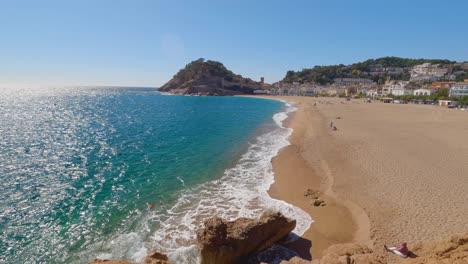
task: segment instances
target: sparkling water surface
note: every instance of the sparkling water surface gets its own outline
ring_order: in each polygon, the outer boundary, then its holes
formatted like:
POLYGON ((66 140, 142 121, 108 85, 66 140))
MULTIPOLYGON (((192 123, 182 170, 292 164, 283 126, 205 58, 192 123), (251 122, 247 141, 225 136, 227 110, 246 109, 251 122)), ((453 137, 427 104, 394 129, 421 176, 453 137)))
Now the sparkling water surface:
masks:
MULTIPOLYGON (((281 102, 249 98, 165 96, 159 94, 152 88, 71 88, 2 89, 0 95, 0 263, 84 263, 96 257, 121 258, 139 261, 152 247, 172 254, 171 258, 181 263, 194 261, 193 242, 195 232, 204 218, 217 214, 228 217, 255 215, 268 201, 256 194, 260 185, 263 192, 271 183, 264 176, 271 172, 268 160, 278 152, 271 144, 278 144, 271 138, 283 135, 284 146, 288 130, 278 126, 271 117, 285 107, 281 102), (250 188, 251 193, 245 192, 244 198, 232 199, 243 192, 238 188, 250 188), (258 175, 259 179, 252 179, 252 168, 258 175), (260 136, 269 133, 281 133, 265 137, 260 136), (152 204, 155 208, 149 209, 147 204, 152 204)), ((293 209, 282 204, 276 206, 293 209)))

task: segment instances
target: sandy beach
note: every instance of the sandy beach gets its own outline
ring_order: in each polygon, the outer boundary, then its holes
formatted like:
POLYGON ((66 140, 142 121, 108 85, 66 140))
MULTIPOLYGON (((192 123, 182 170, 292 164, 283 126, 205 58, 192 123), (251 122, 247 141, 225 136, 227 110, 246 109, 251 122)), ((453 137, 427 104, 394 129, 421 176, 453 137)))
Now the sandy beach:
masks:
POLYGON ((350 101, 336 98, 288 97, 272 97, 295 103, 298 109, 286 122, 294 131, 290 139, 291 145, 282 150, 273 162, 276 181, 270 190, 270 195, 300 207, 309 213, 315 221, 301 239, 291 246, 305 258, 318 258, 329 245, 350 242, 364 243, 377 249, 386 244, 443 238, 453 234, 468 231, 466 220, 468 216, 468 182, 467 178, 468 164, 468 112, 448 109, 435 106, 386 104, 375 102, 369 104, 357 99, 350 101), (326 206, 314 207, 312 197, 303 195, 307 189, 322 192, 326 206), (330 121, 337 127, 338 131, 330 131, 330 121))

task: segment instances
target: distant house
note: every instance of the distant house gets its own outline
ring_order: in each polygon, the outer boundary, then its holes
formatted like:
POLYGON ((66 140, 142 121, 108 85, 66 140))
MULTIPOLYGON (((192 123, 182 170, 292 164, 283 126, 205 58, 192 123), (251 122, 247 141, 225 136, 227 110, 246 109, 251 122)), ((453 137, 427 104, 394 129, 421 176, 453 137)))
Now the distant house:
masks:
POLYGON ((449 92, 449 96, 454 97, 468 96, 468 83, 457 83, 452 85, 449 92))
POLYGON ((442 77, 448 72, 448 68, 444 67, 444 66, 439 64, 423 63, 424 64, 417 65, 412 68, 410 80, 413 81, 436 81, 440 79, 442 77))
POLYGON ((390 95, 401 96, 405 95, 412 94, 411 90, 405 88, 408 84, 410 82, 406 81, 398 81, 394 80, 392 81, 387 81, 384 85, 382 89, 382 95, 390 95))
POLYGON ((393 102, 393 98, 381 98, 380 100, 384 103, 389 103, 393 102))
POLYGON ((415 89, 413 94, 417 96, 421 96, 430 95, 432 94, 432 91, 427 89, 417 89, 416 91, 415 89))
POLYGON ((456 107, 458 104, 458 102, 450 100, 440 100, 438 101, 439 105, 439 106, 446 107, 456 107))
POLYGON ((369 90, 368 90, 365 92, 366 96, 372 97, 376 97, 380 95, 379 91, 376 89, 371 89, 369 90))
POLYGON ((271 95, 281 95, 283 94, 283 90, 281 88, 275 87, 271 89, 270 92, 271 95))
POLYGON ((301 89, 300 87, 299 93, 300 95, 305 96, 313 96, 315 95, 314 90, 313 88, 309 87, 302 87, 301 89))
POLYGON ((288 90, 287 95, 289 95, 294 96, 299 95, 299 89, 295 88, 292 88, 288 90))
POLYGON ((457 82, 448 81, 450 82, 432 82, 431 87, 434 89, 446 88, 450 88, 451 86, 452 85, 456 83, 457 82))
POLYGON ((268 93, 267 90, 254 90, 254 94, 267 94, 268 93))
POLYGON ((359 78, 335 78, 334 81, 335 84, 339 85, 343 85, 360 84, 371 84, 375 83, 373 81, 369 79, 359 78))

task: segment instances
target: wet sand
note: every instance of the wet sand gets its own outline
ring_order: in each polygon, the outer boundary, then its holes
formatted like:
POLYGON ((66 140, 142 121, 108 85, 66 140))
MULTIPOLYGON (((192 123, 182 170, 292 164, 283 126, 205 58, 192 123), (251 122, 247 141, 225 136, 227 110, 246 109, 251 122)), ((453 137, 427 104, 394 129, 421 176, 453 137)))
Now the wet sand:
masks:
POLYGON ((287 125, 295 130, 290 139, 291 145, 283 149, 273 161, 275 180, 269 195, 300 207, 309 213, 315 221, 303 237, 291 246, 307 259, 319 258, 323 250, 333 244, 351 242, 365 243, 378 249, 384 244, 393 244, 401 242, 443 238, 455 233, 468 231, 468 153, 468 112, 423 105, 408 105, 386 104, 375 102, 368 104, 360 100, 347 101, 337 98, 283 97, 272 97, 295 103, 298 109, 287 121, 287 125), (303 194, 308 189, 321 190, 326 206, 315 207, 312 198, 303 194), (330 122, 339 129, 331 132, 330 122))

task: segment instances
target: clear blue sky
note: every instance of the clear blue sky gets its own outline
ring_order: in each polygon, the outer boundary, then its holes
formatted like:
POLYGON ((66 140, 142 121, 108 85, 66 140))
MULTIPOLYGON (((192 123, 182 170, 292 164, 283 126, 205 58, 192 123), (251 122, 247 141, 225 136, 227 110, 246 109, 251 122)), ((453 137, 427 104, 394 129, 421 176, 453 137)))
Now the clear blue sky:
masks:
POLYGON ((468 0, 439 1, 381 0, 356 1, 351 0, 303 1, 250 0, 208 1, 199 0, 187 1, 168 0, 164 1, 112 0, 38 1, 0 0, 0 84, 24 83, 37 84, 126 85, 159 86, 169 79, 182 67, 190 61, 201 57, 220 61, 236 73, 255 79, 264 76, 269 83, 282 78, 287 70, 298 70, 316 65, 336 64, 341 63, 347 64, 371 58, 386 56, 397 56, 415 58, 444 58, 459 61, 468 60, 468 0))

